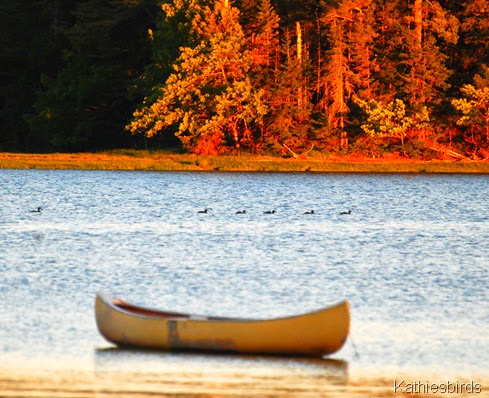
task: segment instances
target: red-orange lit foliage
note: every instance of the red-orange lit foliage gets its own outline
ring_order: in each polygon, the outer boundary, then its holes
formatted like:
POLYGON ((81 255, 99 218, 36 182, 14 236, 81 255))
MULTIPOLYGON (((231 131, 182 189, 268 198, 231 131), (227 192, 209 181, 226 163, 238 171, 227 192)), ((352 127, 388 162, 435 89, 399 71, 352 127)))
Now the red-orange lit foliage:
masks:
POLYGON ((223 150, 223 144, 222 146, 223 138, 223 134, 218 131, 207 136, 203 137, 198 140, 193 152, 197 154, 209 156, 213 156, 221 154, 223 150))
MULTIPOLYGON (((163 85, 159 96, 150 95, 127 128, 134 133, 139 132, 149 137, 175 131, 185 148, 196 153, 209 154, 244 150, 256 152, 265 151, 280 153, 308 153, 309 149, 349 152, 356 147, 369 148, 368 142, 384 151, 409 156, 451 146, 453 134, 447 131, 463 128, 454 124, 455 109, 448 107, 453 62, 449 63, 449 55, 457 43, 459 22, 454 13, 467 19, 461 22, 468 41, 474 25, 473 8, 464 3, 466 14, 442 1, 412 0, 406 3, 399 0, 342 0, 334 2, 291 1, 274 8, 270 0, 238 0, 234 3, 223 0, 174 0, 164 5, 168 18, 177 9, 187 16, 190 31, 189 46, 181 48, 180 56, 174 63, 174 71, 163 85), (423 120, 423 125, 413 123, 403 132, 400 149, 390 141, 386 146, 378 145, 377 133, 363 128, 374 120, 360 101, 372 101, 387 112, 391 103, 404 103, 406 120, 423 120), (445 122, 447 134, 440 133, 439 122, 445 122)), ((396 131, 381 131, 384 137, 397 136, 396 131)), ((486 47, 484 40, 470 40, 486 47)))

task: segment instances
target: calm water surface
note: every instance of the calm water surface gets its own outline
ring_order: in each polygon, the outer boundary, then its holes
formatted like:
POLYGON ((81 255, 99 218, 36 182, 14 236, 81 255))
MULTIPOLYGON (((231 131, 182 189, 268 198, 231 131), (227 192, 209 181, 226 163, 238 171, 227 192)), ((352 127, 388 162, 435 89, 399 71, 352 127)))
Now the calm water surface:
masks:
MULTIPOLYGON (((217 315, 265 318, 309 311, 348 298, 352 313, 352 337, 358 356, 350 342, 332 357, 347 365, 392 369, 439 369, 478 375, 489 371, 489 176, 434 175, 366 175, 218 173, 0 170, 0 362, 23 366, 39 358, 59 364, 114 364, 133 367, 160 364, 179 367, 189 356, 166 354, 148 359, 148 353, 125 353, 103 349, 111 346, 97 334, 92 305, 97 291, 108 291, 130 301, 147 306, 217 315), (275 215, 263 215, 263 211, 276 209, 275 215), (28 212, 38 206, 43 208, 41 213, 28 212), (305 211, 314 209, 317 214, 304 216, 305 211), (338 214, 352 208, 350 216, 338 214), (209 214, 196 213, 209 207, 209 214), (246 209, 244 216, 234 213, 246 209)), ((210 361, 224 369, 236 363, 237 359, 190 359, 187 366, 199 366, 210 361)), ((317 368, 298 363, 294 370, 317 368)), ((246 366, 256 369, 258 364, 250 359, 246 366)))

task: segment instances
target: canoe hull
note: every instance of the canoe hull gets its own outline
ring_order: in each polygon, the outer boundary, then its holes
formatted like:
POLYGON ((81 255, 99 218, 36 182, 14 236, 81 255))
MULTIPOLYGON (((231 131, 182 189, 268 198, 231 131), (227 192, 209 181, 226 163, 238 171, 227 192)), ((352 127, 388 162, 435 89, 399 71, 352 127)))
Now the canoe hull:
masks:
POLYGON ((133 306, 123 307, 117 305, 117 300, 97 294, 95 306, 96 320, 99 331, 107 340, 118 345, 167 350, 187 350, 227 352, 246 354, 258 354, 308 356, 321 356, 333 353, 340 349, 346 340, 349 332, 349 309, 346 301, 325 309, 301 315, 267 320, 253 320, 218 318, 194 318, 177 314, 173 316, 161 315, 156 311, 148 310, 133 306))

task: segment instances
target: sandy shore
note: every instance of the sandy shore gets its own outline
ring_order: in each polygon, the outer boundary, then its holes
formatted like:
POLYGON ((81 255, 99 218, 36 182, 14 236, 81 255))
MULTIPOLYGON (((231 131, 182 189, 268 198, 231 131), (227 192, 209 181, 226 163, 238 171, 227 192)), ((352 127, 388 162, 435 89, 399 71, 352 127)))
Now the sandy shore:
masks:
POLYGON ((449 380, 439 377, 428 379, 425 374, 418 378, 405 375, 396 376, 362 375, 357 372, 350 374, 347 363, 340 361, 311 362, 307 360, 281 359, 259 359, 245 360, 238 363, 226 362, 218 367, 211 357, 208 366, 191 366, 187 363, 175 363, 167 368, 159 366, 153 371, 146 369, 152 365, 136 371, 120 368, 114 370, 111 363, 96 366, 92 369, 49 369, 32 368, 16 369, 0 368, 0 397, 17 398, 144 398, 150 397, 197 398, 224 398, 239 397, 262 398, 268 397, 295 398, 354 397, 352 398, 409 396, 416 397, 489 397, 487 380, 476 380, 453 378, 449 380), (447 382, 451 383, 451 392, 436 392, 428 389, 442 388, 447 382), (474 390, 471 392, 462 386, 472 383, 474 390))
POLYGON ((183 375, 179 377, 147 373, 129 373, 125 372, 97 374, 68 371, 50 375, 13 373, 0 375, 0 397, 51 398, 107 398, 111 397, 126 398, 160 397, 201 398, 261 397, 302 397, 307 398, 342 397, 393 397, 400 396, 425 397, 467 397, 471 396, 488 397, 489 395, 484 388, 480 393, 431 393, 422 386, 412 388, 413 394, 406 390, 394 392, 394 381, 386 379, 364 379, 350 380, 340 383, 325 379, 318 380, 314 383, 300 383, 296 380, 287 380, 265 377, 261 380, 254 377, 249 379, 244 377, 202 379, 196 375, 183 375))

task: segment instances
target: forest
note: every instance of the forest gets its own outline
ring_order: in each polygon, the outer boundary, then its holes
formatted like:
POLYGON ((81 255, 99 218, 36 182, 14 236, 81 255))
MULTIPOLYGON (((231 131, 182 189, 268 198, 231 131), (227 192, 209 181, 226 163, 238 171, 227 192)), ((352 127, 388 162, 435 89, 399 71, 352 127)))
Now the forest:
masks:
POLYGON ((337 154, 373 157, 476 159, 489 159, 489 0, 218 0, 37 0, 33 1, 13 0, 0 3, 1 56, 0 85, 0 151, 36 153, 96 151, 117 148, 166 149, 208 155, 250 153, 297 157, 318 154, 337 154))

